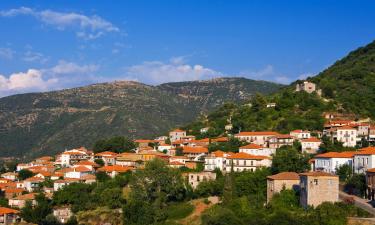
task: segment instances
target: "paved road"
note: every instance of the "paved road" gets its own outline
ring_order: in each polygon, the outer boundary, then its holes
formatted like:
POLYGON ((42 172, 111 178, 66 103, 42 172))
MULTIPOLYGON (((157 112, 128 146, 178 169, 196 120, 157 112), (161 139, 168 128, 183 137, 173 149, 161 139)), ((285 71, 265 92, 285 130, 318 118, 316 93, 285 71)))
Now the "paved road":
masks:
POLYGON ((339 193, 339 197, 342 201, 343 200, 346 198, 353 198, 354 200, 354 204, 358 207, 366 211, 375 216, 375 208, 371 207, 373 206, 368 203, 369 200, 357 197, 357 196, 347 194, 347 193, 340 191, 339 193))

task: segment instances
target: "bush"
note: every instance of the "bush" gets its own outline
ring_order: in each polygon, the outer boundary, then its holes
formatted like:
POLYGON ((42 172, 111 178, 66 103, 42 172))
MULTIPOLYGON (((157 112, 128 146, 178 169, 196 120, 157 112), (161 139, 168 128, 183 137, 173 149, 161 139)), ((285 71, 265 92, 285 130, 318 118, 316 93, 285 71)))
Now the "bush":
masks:
POLYGON ((191 204, 186 202, 181 202, 183 203, 178 203, 172 204, 166 207, 166 214, 168 218, 169 219, 173 220, 186 218, 188 216, 192 213, 195 207, 191 204))

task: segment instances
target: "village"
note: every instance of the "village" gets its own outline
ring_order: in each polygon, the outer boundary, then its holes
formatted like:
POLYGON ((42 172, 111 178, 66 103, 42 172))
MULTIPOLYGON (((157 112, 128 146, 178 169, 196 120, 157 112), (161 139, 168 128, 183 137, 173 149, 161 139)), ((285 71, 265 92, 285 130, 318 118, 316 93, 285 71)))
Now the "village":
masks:
MULTIPOLYGON (((305 208, 311 206, 315 207, 324 202, 337 202, 342 200, 339 196, 339 178, 336 173, 338 168, 347 164, 355 174, 366 174, 367 188, 366 196, 373 201, 375 192, 375 147, 362 147, 363 140, 371 144, 375 144, 375 126, 369 121, 357 121, 346 118, 337 113, 324 113, 324 117, 326 121, 323 131, 293 130, 286 134, 282 134, 275 131, 242 131, 233 135, 229 134, 214 138, 197 139, 187 131, 180 129, 171 130, 168 136, 161 136, 154 139, 138 139, 133 141, 137 147, 126 152, 120 153, 105 151, 96 153, 83 147, 67 150, 54 156, 43 156, 26 163, 19 163, 14 171, 1 174, 0 183, 0 188, 8 202, 9 207, 0 207, 0 224, 8 224, 20 220, 19 214, 21 209, 29 202, 36 204, 35 198, 39 192, 43 192, 47 197, 51 198, 55 192, 73 183, 95 183, 97 173, 104 173, 113 178, 119 174, 143 169, 146 163, 156 158, 162 159, 171 168, 182 169, 186 181, 194 190, 201 182, 216 179, 216 171, 220 170, 223 174, 246 171, 254 171, 272 166, 272 157, 285 146, 291 146, 298 142, 300 146, 300 152, 311 155, 310 164, 310 170, 302 173, 290 172, 283 172, 267 177, 267 203, 271 200, 273 195, 285 189, 298 189, 300 193, 300 205, 305 208), (246 144, 239 147, 238 151, 228 152, 219 150, 209 151, 208 146, 213 143, 224 143, 234 138, 246 144), (350 147, 356 150, 348 151, 320 153, 323 137, 329 138, 332 142, 341 143, 343 147, 350 147), (28 170, 31 175, 24 179, 20 176, 28 170)), ((66 207, 53 208, 53 215, 62 223, 66 222, 73 214, 67 205, 66 207)), ((312 94, 316 87, 306 82, 301 85, 297 85, 296 91, 305 91, 312 94)), ((201 135, 208 131, 209 127, 201 127, 201 135)), ((225 129, 230 130, 232 126, 228 124, 225 129)))

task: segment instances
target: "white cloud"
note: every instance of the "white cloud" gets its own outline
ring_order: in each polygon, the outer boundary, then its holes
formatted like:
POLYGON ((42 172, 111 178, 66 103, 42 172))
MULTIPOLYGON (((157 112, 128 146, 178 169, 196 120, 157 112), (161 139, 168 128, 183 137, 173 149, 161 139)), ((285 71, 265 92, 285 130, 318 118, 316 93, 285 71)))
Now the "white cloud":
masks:
POLYGON ((23 57, 22 59, 27 62, 38 62, 42 64, 46 63, 48 61, 48 57, 44 56, 43 54, 38 52, 34 52, 30 50, 29 50, 25 52, 23 57))
POLYGON ((80 74, 91 73, 97 71, 99 68, 99 66, 95 64, 83 65, 79 65, 73 62, 69 62, 62 60, 60 60, 57 65, 48 70, 49 71, 54 74, 80 74))
POLYGON ((277 73, 272 65, 268 65, 264 67, 264 68, 257 71, 244 71, 240 72, 240 76, 243 76, 251 79, 260 80, 264 80, 279 83, 285 84, 289 84, 291 81, 291 79, 287 76, 277 73))
POLYGON ((13 58, 15 52, 12 49, 8 48, 0 48, 0 58, 7 59, 9 60, 13 58))
POLYGON ((7 17, 13 17, 21 15, 26 15, 34 17, 43 23, 49 25, 53 26, 57 29, 64 30, 68 28, 73 29, 79 29, 76 33, 77 37, 89 40, 98 38, 106 33, 111 32, 118 32, 121 30, 110 22, 96 15, 92 16, 88 16, 72 12, 67 13, 50 10, 46 10, 38 11, 30 8, 24 7, 19 7, 21 8, 0 11, 0 16, 7 17))
POLYGON ((102 78, 93 74, 98 70, 99 66, 94 64, 86 65, 81 65, 71 62, 67 62, 62 60, 55 67, 44 69, 30 69, 25 72, 20 72, 11 74, 7 77, 0 74, 0 97, 20 93, 36 91, 45 91, 65 88, 97 82, 103 82, 102 78))
POLYGON ((136 65, 126 68, 126 72, 125 77, 129 78, 130 77, 145 83, 152 84, 159 84, 167 82, 174 82, 196 80, 204 79, 208 79, 220 76, 223 76, 223 74, 212 69, 205 67, 201 65, 191 65, 184 63, 184 60, 180 57, 172 58, 169 63, 158 61, 146 61, 139 65, 136 65))
POLYGON ((300 74, 298 77, 299 80, 305 80, 306 78, 314 76, 314 74, 312 73, 302 73, 304 74, 300 74))
POLYGON ((8 78, 3 75, 0 75, 0 96, 5 95, 23 92, 32 91, 40 91, 47 90, 49 86, 55 84, 58 80, 55 78, 47 79, 43 79, 42 71, 35 69, 30 69, 25 72, 13 73, 8 78))

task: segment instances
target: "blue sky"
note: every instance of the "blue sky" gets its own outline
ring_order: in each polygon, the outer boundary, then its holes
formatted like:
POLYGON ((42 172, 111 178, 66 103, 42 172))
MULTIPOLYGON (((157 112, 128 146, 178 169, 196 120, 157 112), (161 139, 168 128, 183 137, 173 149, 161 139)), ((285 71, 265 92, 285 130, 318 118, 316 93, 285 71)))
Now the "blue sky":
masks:
POLYGON ((316 74, 353 50, 370 42, 375 39, 375 1, 316 0, 306 1, 228 1, 193 0, 187 1, 149 1, 136 0, 132 1, 57 1, 0 1, 0 96, 33 91, 45 91, 79 86, 93 83, 128 79, 154 85, 165 82, 202 79, 224 76, 238 76, 284 83, 316 74))

